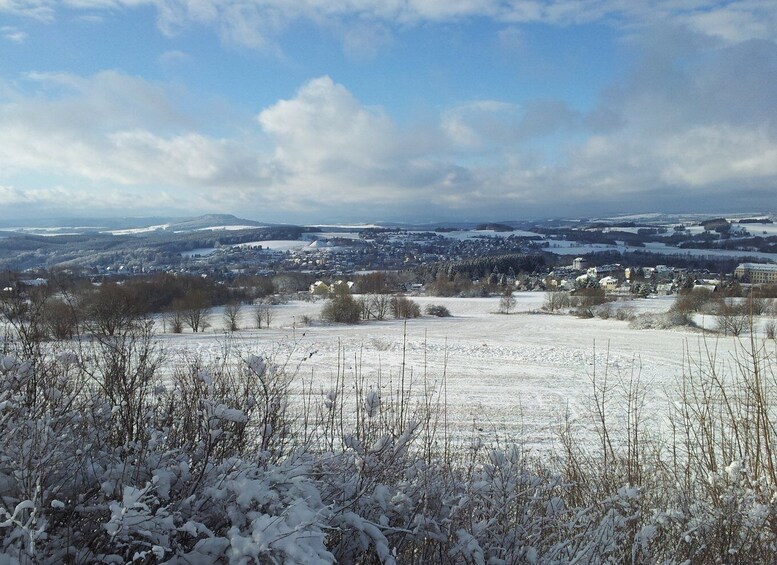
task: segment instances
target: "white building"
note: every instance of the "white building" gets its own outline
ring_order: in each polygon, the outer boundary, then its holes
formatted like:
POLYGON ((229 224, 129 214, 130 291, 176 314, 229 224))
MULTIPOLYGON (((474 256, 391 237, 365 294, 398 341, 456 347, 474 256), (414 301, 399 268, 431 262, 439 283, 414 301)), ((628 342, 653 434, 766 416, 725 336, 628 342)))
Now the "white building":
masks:
POLYGON ((754 284, 773 283, 777 283, 777 264, 743 263, 738 265, 734 272, 735 277, 739 279, 748 278, 750 282, 754 284))
POLYGON ((578 257, 573 260, 572 267, 575 270, 582 270, 587 269, 588 265, 588 260, 584 258, 580 257, 578 257))
POLYGON ((614 277, 609 276, 605 276, 599 280, 599 284, 601 288, 602 288, 606 291, 613 291, 617 287, 618 283, 618 279, 614 277))

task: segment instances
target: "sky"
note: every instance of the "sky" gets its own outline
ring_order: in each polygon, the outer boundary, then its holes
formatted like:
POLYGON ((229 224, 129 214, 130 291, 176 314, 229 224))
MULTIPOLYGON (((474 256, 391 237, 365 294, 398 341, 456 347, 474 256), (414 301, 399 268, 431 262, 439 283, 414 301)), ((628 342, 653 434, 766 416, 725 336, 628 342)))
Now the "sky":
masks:
POLYGON ((777 212, 777 1, 767 0, 0 0, 0 220, 58 217, 153 216, 225 213, 267 222, 494 221, 650 212, 777 212))

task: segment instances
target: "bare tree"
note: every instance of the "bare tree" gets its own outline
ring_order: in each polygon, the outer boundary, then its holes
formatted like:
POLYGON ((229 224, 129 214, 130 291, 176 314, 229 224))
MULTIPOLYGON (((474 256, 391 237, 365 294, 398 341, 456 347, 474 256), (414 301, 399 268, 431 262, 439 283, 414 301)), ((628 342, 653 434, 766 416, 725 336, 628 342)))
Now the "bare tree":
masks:
POLYGON ((545 300, 542 308, 547 311, 554 312, 570 306, 569 293, 565 291, 547 291, 545 294, 545 300))
POLYGON ((747 310, 747 305, 731 304, 722 299, 717 308, 717 317, 716 321, 718 329, 727 335, 730 334, 734 336, 738 336, 747 331, 750 327, 752 319, 747 310))
POLYGON ((53 338, 59 340, 72 339, 78 332, 78 316, 74 305, 59 299, 52 299, 45 305, 44 314, 44 318, 46 327, 53 338))
POLYGON ((242 310, 242 304, 239 302, 230 302, 225 306, 224 313, 224 320, 226 325, 230 332, 234 332, 239 330, 239 317, 242 310))
POLYGON ((503 293, 500 299, 499 306, 499 312, 503 314, 509 314, 516 304, 516 300, 513 295, 511 289, 506 289, 503 293))
POLYGON ((264 315, 265 327, 269 328, 272 321, 274 312, 270 305, 267 305, 264 309, 264 315))
POLYGON ((766 314, 768 314, 771 309, 771 300, 767 298, 761 297, 752 292, 747 297, 745 306, 748 313, 754 316, 760 316, 766 314))
POLYGON ((183 332, 184 321, 183 314, 180 310, 173 309, 166 313, 165 317, 165 321, 169 326, 171 332, 179 334, 183 332))
POLYGON ((360 310, 360 316, 362 320, 370 320, 373 316, 371 306, 371 301, 368 297, 362 296, 357 299, 360 310))
POLYGON ((262 327, 269 328, 273 318, 273 310, 269 304, 260 304, 257 308, 254 313, 257 326, 258 329, 261 329, 262 327))
POLYGON ((83 309, 86 317, 86 327, 91 333, 106 336, 122 335, 135 330, 142 319, 142 305, 138 303, 136 296, 128 289, 116 283, 106 283, 96 289, 85 297, 83 309))
POLYGON ((29 359, 39 358, 41 342, 45 339, 44 315, 46 302, 48 298, 48 293, 46 289, 41 287, 35 287, 25 288, 20 287, 13 289, 0 291, 0 313, 13 331, 20 344, 25 356, 29 359))
POLYGON ((375 320, 384 320, 389 314, 391 307, 391 296, 384 294, 375 294, 370 299, 370 311, 375 320))
POLYGON ((199 290, 195 290, 182 299, 174 301, 173 305, 173 309, 180 312, 184 321, 192 330, 195 333, 203 331, 209 326, 208 317, 211 311, 210 303, 206 294, 199 290))

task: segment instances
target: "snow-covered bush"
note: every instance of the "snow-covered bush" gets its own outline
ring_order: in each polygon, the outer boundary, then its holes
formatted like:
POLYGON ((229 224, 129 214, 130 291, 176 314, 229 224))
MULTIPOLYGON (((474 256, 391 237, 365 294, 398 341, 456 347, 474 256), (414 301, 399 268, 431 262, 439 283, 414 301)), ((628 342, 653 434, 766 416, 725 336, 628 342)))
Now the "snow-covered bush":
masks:
POLYGON ((368 383, 358 370, 352 378, 339 370, 332 388, 295 405, 290 400, 290 374, 266 356, 230 349, 215 362, 194 355, 170 360, 155 343, 150 326, 140 324, 125 334, 65 342, 5 341, 0 360, 0 563, 389 563, 593 563, 770 562, 777 551, 777 452, 774 435, 777 386, 771 357, 764 348, 744 349, 726 366, 713 359, 687 363, 669 419, 672 441, 658 435, 643 410, 645 389, 636 376, 592 377, 591 425, 583 430, 569 423, 561 434, 559 454, 539 457, 484 436, 467 448, 454 448, 440 427, 443 383, 399 373, 390 383, 368 383))
POLYGON ((670 329, 678 327, 692 327, 696 325, 687 313, 673 310, 668 312, 658 314, 650 313, 642 313, 633 318, 630 323, 630 327, 636 329, 670 329))

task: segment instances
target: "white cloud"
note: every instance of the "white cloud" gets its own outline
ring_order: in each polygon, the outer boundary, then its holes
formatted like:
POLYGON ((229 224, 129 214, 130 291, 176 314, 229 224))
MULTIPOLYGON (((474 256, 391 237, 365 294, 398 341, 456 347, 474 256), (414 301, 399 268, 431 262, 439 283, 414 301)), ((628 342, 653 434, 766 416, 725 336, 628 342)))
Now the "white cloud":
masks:
POLYGON ((0 0, 0 12, 4 12, 41 21, 50 22, 55 18, 57 5, 51 0, 0 0))
POLYGON ((430 215, 509 216, 623 208, 653 199, 654 208, 668 208, 668 202, 704 197, 704 201, 733 201, 732 188, 743 186, 769 203, 777 180, 777 123, 772 112, 777 105, 777 48, 767 43, 728 46, 715 53, 715 61, 685 69, 653 56, 603 97, 599 107, 584 117, 558 101, 539 101, 520 106, 498 100, 477 100, 442 110, 436 120, 401 126, 381 107, 366 106, 341 84, 325 76, 308 81, 289 97, 262 108, 252 126, 222 124, 220 136, 209 135, 195 119, 175 108, 182 93, 164 85, 110 71, 86 77, 62 73, 31 73, 17 85, 0 85, 0 204, 19 207, 58 201, 74 206, 112 206, 129 211, 157 204, 203 210, 222 208, 258 216, 275 209, 277 217, 294 211, 358 216, 365 213, 393 218, 430 215), (543 149, 546 139, 564 132, 564 146, 553 143, 551 159, 543 149), (37 179, 20 182, 27 175, 37 179))
POLYGON ((691 29, 710 36, 717 37, 731 43, 736 43, 753 39, 777 40, 777 7, 774 2, 755 0, 734 1, 720 6, 713 6, 706 10, 691 11, 685 18, 691 29))
POLYGON ((380 24, 373 24, 358 23, 340 26, 337 26, 337 34, 342 37, 343 49, 344 53, 352 60, 361 61, 373 59, 379 52, 393 43, 393 35, 387 26, 380 24))
POLYGON ((667 184, 703 187, 729 182, 736 183, 742 179, 755 180, 763 178, 773 180, 777 175, 777 139, 764 128, 721 126, 703 126, 682 132, 665 140, 656 150, 665 163, 660 175, 667 184))
POLYGON ((234 170, 251 170, 253 156, 243 149, 240 140, 221 140, 190 131, 191 121, 174 109, 170 93, 160 86, 112 71, 85 78, 68 74, 31 74, 27 77, 36 88, 35 95, 26 97, 18 92, 8 95, 9 101, 0 105, 0 170, 16 174, 32 171, 47 172, 54 175, 69 175, 91 181, 107 181, 123 185, 204 186, 231 179, 234 170))
POLYGON ((0 29, 0 35, 2 35, 4 39, 16 43, 23 43, 28 37, 27 33, 15 27, 11 26, 2 26, 0 29))
POLYGON ((188 53, 178 50, 172 50, 162 53, 157 60, 162 67, 172 68, 184 65, 190 62, 192 58, 188 53))
POLYGON ((516 135, 520 109, 515 105, 493 100, 482 100, 460 105, 444 112, 441 118, 441 126, 454 145, 473 149, 482 148, 490 141, 508 142, 516 135))
POLYGON ((98 191, 82 188, 75 188, 59 185, 50 187, 21 189, 13 186, 0 185, 0 203, 6 210, 17 211, 25 215, 42 212, 49 213, 66 214, 67 212, 86 213, 101 211, 115 214, 116 210, 149 212, 179 206, 184 203, 163 191, 115 189, 102 189, 98 191))
POLYGON ((312 163, 320 163, 335 156, 357 163, 373 165, 391 153, 395 134, 394 127, 390 119, 379 109, 370 110, 362 106, 343 85, 335 84, 330 77, 322 77, 310 81, 301 88, 293 99, 280 101, 260 113, 258 120, 263 129, 275 139, 278 145, 276 154, 280 160, 291 154, 296 159, 301 158, 312 163))
POLYGON ((771 0, 647 0, 643 1, 621 0, 348 0, 337 2, 326 0, 306 0, 293 2, 286 0, 61 0, 0 0, 0 11, 51 22, 63 10, 97 13, 122 8, 151 7, 156 10, 158 27, 165 34, 172 35, 191 28, 203 26, 213 28, 225 43, 277 52, 279 36, 292 22, 305 20, 334 31, 342 40, 347 54, 381 47, 390 41, 392 27, 459 21, 470 18, 485 18, 508 25, 539 23, 563 26, 597 22, 628 30, 660 25, 682 26, 703 34, 732 42, 759 39, 777 40, 777 4, 771 0), (376 35, 369 37, 369 30, 377 31, 376 35))
POLYGON ((292 99, 280 101, 259 113, 258 122, 274 143, 275 149, 270 167, 275 173, 275 182, 283 186, 288 199, 327 202, 362 202, 373 200, 389 202, 402 198, 402 194, 419 184, 412 179, 417 176, 425 177, 430 174, 429 164, 424 161, 427 141, 408 132, 399 131, 390 118, 381 110, 362 106, 344 86, 334 83, 330 77, 322 77, 306 83, 292 99))

